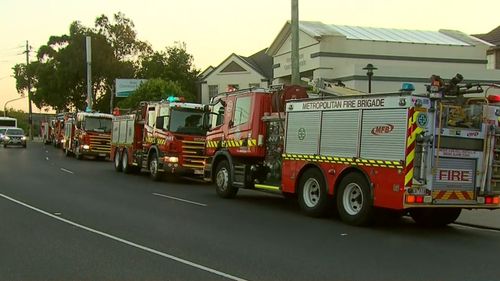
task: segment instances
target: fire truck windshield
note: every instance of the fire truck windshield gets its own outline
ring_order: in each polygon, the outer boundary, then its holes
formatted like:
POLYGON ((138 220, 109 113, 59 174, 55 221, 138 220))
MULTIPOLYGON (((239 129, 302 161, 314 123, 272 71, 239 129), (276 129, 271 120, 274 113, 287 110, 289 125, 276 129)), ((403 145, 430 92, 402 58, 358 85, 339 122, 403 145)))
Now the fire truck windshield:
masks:
POLYGON ((171 110, 169 125, 170 131, 174 133, 179 133, 193 135, 205 135, 207 127, 205 124, 206 120, 204 112, 198 110, 184 109, 176 109, 171 110))
POLYGON ((107 132, 105 133, 111 132, 112 126, 112 120, 109 118, 95 117, 91 117, 87 116, 85 119, 85 123, 84 128, 86 131, 107 132))

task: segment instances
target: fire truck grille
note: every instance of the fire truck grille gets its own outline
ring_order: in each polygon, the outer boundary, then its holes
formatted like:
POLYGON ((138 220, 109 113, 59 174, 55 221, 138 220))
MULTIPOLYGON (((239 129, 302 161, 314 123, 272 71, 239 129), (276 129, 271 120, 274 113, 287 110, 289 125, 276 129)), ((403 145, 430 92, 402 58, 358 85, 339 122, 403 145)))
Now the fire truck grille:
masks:
POLYGON ((111 145, 111 136, 109 135, 92 135, 94 136, 90 136, 90 147, 91 151, 101 153, 105 153, 109 154, 110 153, 111 145))
POLYGON ((182 141, 182 154, 184 162, 183 166, 189 168, 199 169, 203 169, 204 167, 206 157, 204 154, 205 146, 205 142, 201 141, 182 141))

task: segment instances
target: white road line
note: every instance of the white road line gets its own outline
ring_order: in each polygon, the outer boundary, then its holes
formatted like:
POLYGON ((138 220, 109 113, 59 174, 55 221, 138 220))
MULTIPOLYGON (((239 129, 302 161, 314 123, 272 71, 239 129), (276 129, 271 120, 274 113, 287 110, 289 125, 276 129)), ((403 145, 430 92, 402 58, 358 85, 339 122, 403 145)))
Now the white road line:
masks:
POLYGON ((49 159, 49 157, 46 157, 47 162, 49 159))
POLYGON ((179 201, 196 205, 206 207, 208 206, 205 204, 196 202, 183 199, 175 197, 169 196, 163 194, 155 193, 151 193, 154 195, 171 199, 179 201))
POLYGON ((43 214, 52 218, 68 224, 93 233, 122 243, 145 251, 156 255, 164 257, 195 268, 229 279, 239 281, 248 281, 245 279, 241 278, 204 266, 181 258, 135 243, 106 233, 74 222, 57 216, 15 199, 0 193, 0 197, 23 206, 39 213, 43 214))
POLYGON ((63 168, 60 168, 60 170, 67 173, 73 174, 75 173, 71 171, 63 168))

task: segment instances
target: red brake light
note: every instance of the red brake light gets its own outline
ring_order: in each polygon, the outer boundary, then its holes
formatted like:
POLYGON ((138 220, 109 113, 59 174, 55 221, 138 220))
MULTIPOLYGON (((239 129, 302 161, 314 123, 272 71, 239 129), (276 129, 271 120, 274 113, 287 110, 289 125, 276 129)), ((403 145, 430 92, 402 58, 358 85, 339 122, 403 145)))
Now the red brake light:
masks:
POLYGON ((499 103, 500 101, 500 95, 490 95, 487 97, 488 101, 488 102, 493 103, 499 103))

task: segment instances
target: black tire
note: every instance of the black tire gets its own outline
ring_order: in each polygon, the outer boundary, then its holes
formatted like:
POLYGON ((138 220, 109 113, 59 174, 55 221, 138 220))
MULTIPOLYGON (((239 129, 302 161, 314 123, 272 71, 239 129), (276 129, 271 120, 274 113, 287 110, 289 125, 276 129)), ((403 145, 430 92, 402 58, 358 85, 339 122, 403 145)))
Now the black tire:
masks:
POLYGON ((123 149, 121 156, 122 163, 121 165, 123 169, 123 172, 127 174, 131 173, 134 171, 133 166, 130 165, 128 159, 128 151, 127 149, 123 149))
POLYGON ((341 219, 346 223, 357 226, 367 225, 373 222, 374 213, 373 200, 369 185, 365 177, 359 173, 348 173, 341 181, 338 187, 338 191, 336 193, 338 213, 341 219))
POLYGON ((159 161, 157 156, 156 153, 154 153, 150 156, 149 161, 149 163, 148 168, 149 166, 150 177, 155 181, 160 181, 163 177, 163 173, 159 172, 158 169, 159 161))
POLYGON ((316 169, 309 169, 304 172, 299 181, 298 192, 298 201, 301 208, 308 216, 316 217, 320 217, 325 215, 330 205, 331 201, 328 195, 325 181, 323 175, 320 170, 316 169))
POLYGON ((113 159, 115 171, 120 172, 123 170, 121 155, 121 154, 119 149, 116 149, 115 152, 114 159, 113 159))
POLYGON ((234 198, 238 192, 238 188, 233 186, 232 183, 231 169, 229 164, 227 160, 223 160, 217 164, 214 176, 214 180, 216 187, 216 191, 218 195, 223 198, 234 198))
POLYGON ((7 144, 4 144, 3 147, 6 148, 7 148, 7 144))
POLYGON ((25 144, 24 143, 23 148, 27 148, 27 144, 25 144))
POLYGON ((415 208, 410 210, 410 215, 414 221, 418 224, 422 226, 429 227, 442 227, 454 222, 460 215, 462 209, 458 208, 415 208))

